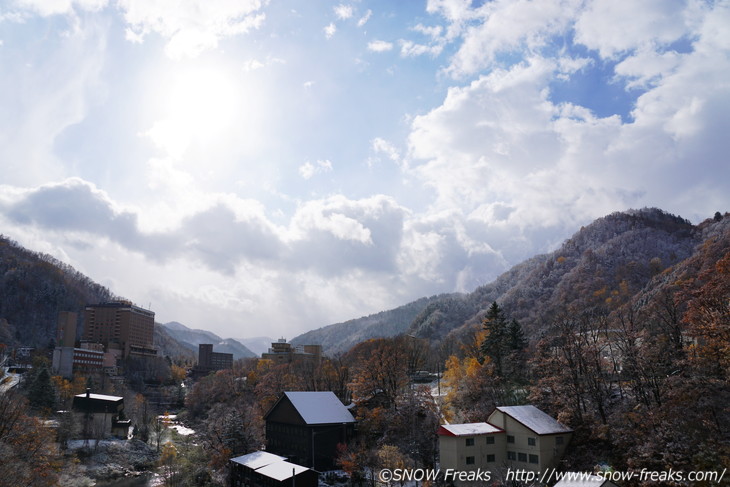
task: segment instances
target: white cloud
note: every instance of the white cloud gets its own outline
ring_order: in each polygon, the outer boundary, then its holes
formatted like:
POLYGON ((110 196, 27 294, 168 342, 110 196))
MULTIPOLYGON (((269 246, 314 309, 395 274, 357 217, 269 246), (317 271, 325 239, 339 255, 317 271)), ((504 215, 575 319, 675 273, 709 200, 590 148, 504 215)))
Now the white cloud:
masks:
POLYGON ((402 163, 401 154, 393 144, 386 140, 378 137, 371 141, 371 147, 373 151, 377 154, 383 154, 389 159, 396 164, 401 165, 402 163))
POLYGON ((389 42, 381 40, 375 40, 368 43, 368 50, 375 52, 384 52, 389 51, 393 49, 393 44, 389 42))
MULTIPOLYGON (((551 101, 550 82, 557 78, 568 79, 579 70, 592 68, 589 59, 549 58, 534 54, 507 69, 494 69, 463 87, 451 88, 440 107, 414 119, 409 140, 410 172, 436 191, 438 198, 435 208, 448 209, 488 227, 484 240, 501 234, 494 248, 508 249, 509 238, 498 229, 510 229, 513 239, 535 237, 538 229, 568 229, 602 215, 631 207, 658 206, 679 214, 707 216, 714 206, 722 207, 720 194, 728 191, 728 178, 711 177, 712 170, 694 170, 696 160, 729 177, 724 163, 730 144, 720 128, 730 124, 730 86, 725 80, 729 67, 730 36, 716 27, 730 20, 729 7, 717 5, 699 20, 695 11, 678 17, 691 17, 696 30, 683 34, 694 38, 691 52, 681 53, 665 49, 658 44, 678 38, 674 20, 650 33, 651 19, 662 20, 663 7, 642 19, 632 19, 624 40, 594 34, 590 46, 608 57, 628 49, 632 52, 616 65, 615 83, 643 90, 632 112, 633 120, 624 121, 618 116, 599 118, 587 108, 568 103, 557 104, 551 101)), ((466 38, 454 65, 464 74, 478 68, 464 55, 483 26, 477 26, 466 38)), ((530 40, 512 34, 488 41, 487 52, 494 53, 518 39, 524 52, 531 52, 530 40)), ((495 16, 502 4, 494 3, 495 16)), ((518 2, 513 7, 527 8, 518 2)), ((485 17, 486 24, 495 17, 485 17)))
POLYGON ((306 161, 303 165, 299 167, 299 173, 302 178, 306 180, 311 179, 315 174, 319 174, 327 172, 331 172, 333 168, 331 161, 327 160, 319 160, 314 163, 309 162, 311 161, 306 161))
MULTIPOLYGON (((463 30, 463 40, 448 69, 449 73, 458 77, 473 74, 492 65, 499 53, 506 52, 519 52, 536 53, 547 44, 552 35, 565 32, 581 3, 579 0, 545 0, 538 3, 527 0, 499 0, 484 4, 480 9, 472 11, 472 16, 479 19, 479 23, 463 30)), ((460 22, 466 15, 459 10, 452 22, 460 22)))
POLYGON ((406 57, 417 57, 423 55, 429 55, 436 58, 443 50, 444 46, 440 44, 429 45, 419 44, 409 40, 400 40, 401 50, 401 56, 406 57))
POLYGON ((368 22, 372 15, 372 10, 368 9, 366 13, 359 19, 357 25, 358 27, 362 27, 368 22))
POLYGON ((334 12, 338 19, 342 20, 351 19, 354 14, 354 9, 351 5, 339 4, 333 8, 334 12))
POLYGON ((330 40, 335 34, 337 30, 337 28, 335 24, 331 22, 330 24, 329 24, 323 29, 325 33, 325 37, 330 40))
POLYGON ((658 44, 668 44, 684 36, 687 32, 687 22, 693 22, 694 7, 687 8, 693 1, 679 0, 649 0, 638 3, 628 2, 615 2, 608 0, 593 0, 584 11, 579 14, 575 26, 575 41, 597 51, 605 58, 612 58, 620 53, 639 48, 654 47, 658 44))
POLYGON ((129 26, 127 33, 128 40, 140 42, 149 34, 156 33, 168 40, 164 51, 170 58, 177 59, 188 57, 192 58, 198 56, 202 51, 216 47, 221 39, 245 33, 260 27, 265 18, 265 14, 261 12, 266 2, 262 0, 194 0, 181 3, 175 0, 119 0, 118 5, 123 10, 125 19, 129 26))
POLYGON ((43 16, 73 13, 75 8, 88 11, 97 11, 104 8, 108 4, 108 0, 17 0, 16 3, 19 7, 29 9, 43 16))

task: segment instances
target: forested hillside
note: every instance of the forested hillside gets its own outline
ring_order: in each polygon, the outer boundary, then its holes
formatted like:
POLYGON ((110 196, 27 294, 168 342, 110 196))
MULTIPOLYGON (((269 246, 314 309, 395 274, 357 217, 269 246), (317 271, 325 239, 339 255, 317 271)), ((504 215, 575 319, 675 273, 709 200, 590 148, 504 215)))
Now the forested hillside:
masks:
POLYGON ((112 293, 106 288, 94 282, 70 266, 48 255, 27 250, 5 236, 0 236, 0 320, 7 320, 4 333, 0 332, 8 345, 21 345, 39 347, 47 347, 55 335, 59 311, 79 311, 88 303, 107 301, 112 298, 112 293))
POLYGON ((393 336, 406 333, 436 342, 461 339, 479 325, 492 302, 497 301, 508 314, 520 322, 528 338, 534 341, 540 335, 544 322, 568 309, 584 309, 598 307, 614 309, 628 302, 650 282, 653 277, 689 258, 711 234, 720 235, 728 222, 718 213, 718 219, 695 226, 683 218, 653 208, 615 213, 602 218, 581 229, 554 252, 534 257, 514 267, 489 284, 485 285, 466 295, 452 294, 421 299, 397 309, 315 330, 294 339, 295 343, 321 343, 326 353, 342 351, 367 338, 393 336))
POLYGON ((422 311, 433 303, 450 299, 461 299, 459 294, 445 294, 427 298, 423 298, 392 310, 382 312, 313 330, 298 336, 291 340, 294 345, 311 344, 321 344, 326 354, 334 355, 349 350, 353 345, 372 338, 395 336, 406 332, 413 321, 422 311))

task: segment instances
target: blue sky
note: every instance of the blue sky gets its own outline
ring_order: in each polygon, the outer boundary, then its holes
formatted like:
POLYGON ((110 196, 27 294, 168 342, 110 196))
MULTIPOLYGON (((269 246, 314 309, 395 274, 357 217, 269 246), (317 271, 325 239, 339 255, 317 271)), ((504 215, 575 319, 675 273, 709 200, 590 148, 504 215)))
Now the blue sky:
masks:
POLYGON ((175 320, 225 336, 293 336, 307 330, 386 309, 438 292, 470 291, 528 257, 554 249, 581 226, 614 211, 653 205, 697 222, 729 207, 730 1, 503 0, 476 2, 460 0, 399 1, 155 0, 12 0, 0 3, 0 230, 26 247, 51 254, 140 305, 151 306, 160 322, 175 320))

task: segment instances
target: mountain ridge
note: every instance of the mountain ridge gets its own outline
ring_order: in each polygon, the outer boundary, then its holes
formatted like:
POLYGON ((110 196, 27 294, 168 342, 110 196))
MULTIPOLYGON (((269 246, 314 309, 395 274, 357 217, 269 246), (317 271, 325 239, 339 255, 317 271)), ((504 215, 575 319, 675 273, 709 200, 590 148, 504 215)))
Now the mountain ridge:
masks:
POLYGON ((213 344, 213 351, 221 353, 231 353, 234 359, 249 358, 257 356, 250 349, 235 339, 229 338, 222 338, 215 334, 209 331, 200 329, 192 329, 176 321, 172 321, 164 324, 160 324, 170 336, 191 350, 197 355, 198 351, 198 345, 206 343, 213 344))
POLYGON ((368 338, 386 337, 404 333, 434 342, 457 340, 478 327, 491 302, 499 302, 508 314, 520 322, 528 336, 538 337, 543 321, 568 310, 586 307, 615 308, 627 302, 651 282, 654 276, 688 259, 711 234, 728 239, 728 218, 717 213, 715 221, 708 219, 695 226, 685 219, 656 208, 644 208, 612 213, 600 218, 578 230, 555 251, 534 256, 512 267, 493 281, 465 294, 446 294, 417 300, 392 310, 312 330, 293 339, 292 343, 321 343, 326 354, 339 353, 368 338), (405 307, 420 308, 408 326, 389 326, 387 320, 390 313, 405 307))

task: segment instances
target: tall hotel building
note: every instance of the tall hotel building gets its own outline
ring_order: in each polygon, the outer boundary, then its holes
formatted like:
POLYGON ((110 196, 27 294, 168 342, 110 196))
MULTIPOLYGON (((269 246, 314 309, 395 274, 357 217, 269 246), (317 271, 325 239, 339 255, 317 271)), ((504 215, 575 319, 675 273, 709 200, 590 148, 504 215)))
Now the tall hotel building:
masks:
POLYGON ((123 359, 131 355, 142 356, 153 356, 157 354, 153 346, 154 322, 155 312, 138 307, 127 301, 116 301, 85 306, 83 340, 103 344, 106 351, 119 350, 123 359))

